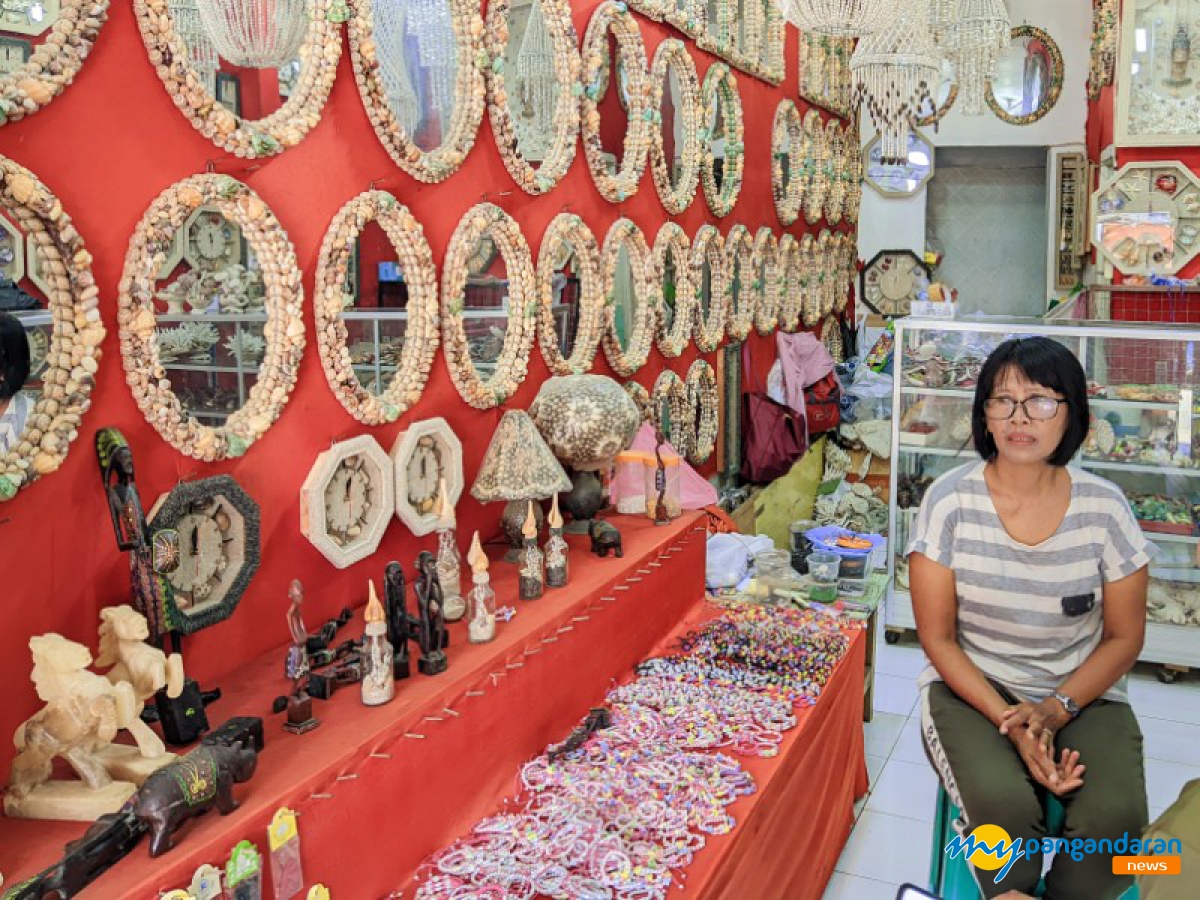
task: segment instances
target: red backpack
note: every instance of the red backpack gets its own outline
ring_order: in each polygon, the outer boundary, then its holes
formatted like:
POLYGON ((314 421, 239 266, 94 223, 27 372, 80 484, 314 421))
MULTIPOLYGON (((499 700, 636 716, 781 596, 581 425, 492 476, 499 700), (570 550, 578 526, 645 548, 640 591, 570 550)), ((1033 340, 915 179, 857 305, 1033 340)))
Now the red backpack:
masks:
POLYGON ((833 430, 840 424, 840 410, 841 388, 835 372, 831 372, 805 389, 805 408, 809 441, 816 435, 833 430))

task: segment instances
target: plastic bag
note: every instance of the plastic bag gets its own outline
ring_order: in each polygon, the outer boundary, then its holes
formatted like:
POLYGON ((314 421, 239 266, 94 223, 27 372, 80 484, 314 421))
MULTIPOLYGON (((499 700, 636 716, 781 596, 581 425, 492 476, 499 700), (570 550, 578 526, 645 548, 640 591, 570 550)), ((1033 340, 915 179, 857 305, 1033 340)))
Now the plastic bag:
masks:
POLYGON ((731 533, 711 535, 707 541, 706 584, 710 590, 734 588, 745 578, 750 568, 750 562, 756 554, 775 548, 773 541, 767 536, 752 536, 731 533))

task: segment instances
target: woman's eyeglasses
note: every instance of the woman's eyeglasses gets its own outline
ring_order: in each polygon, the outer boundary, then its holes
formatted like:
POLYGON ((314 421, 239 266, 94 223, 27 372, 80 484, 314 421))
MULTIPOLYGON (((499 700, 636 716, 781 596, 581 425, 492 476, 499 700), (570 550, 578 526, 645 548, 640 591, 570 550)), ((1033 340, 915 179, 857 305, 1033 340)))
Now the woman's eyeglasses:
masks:
POLYGON ((1020 401, 1010 398, 990 398, 984 402, 984 413, 987 418, 995 420, 1008 420, 1015 414, 1017 408, 1021 407, 1028 418, 1032 420, 1047 420, 1052 419, 1056 416, 1059 406, 1068 402, 1064 399, 1035 395, 1020 401))

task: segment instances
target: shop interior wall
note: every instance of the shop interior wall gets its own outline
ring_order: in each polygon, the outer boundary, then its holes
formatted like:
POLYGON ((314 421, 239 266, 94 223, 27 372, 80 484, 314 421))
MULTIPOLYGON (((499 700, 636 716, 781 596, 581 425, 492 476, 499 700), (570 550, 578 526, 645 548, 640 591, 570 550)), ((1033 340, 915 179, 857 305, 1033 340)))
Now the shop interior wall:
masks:
MULTIPOLYGON (((1088 0, 1064 0, 1048 3, 1043 0, 1007 0, 1012 26, 1031 25, 1045 30, 1059 46, 1064 58, 1065 80, 1061 95, 1054 109, 1038 122, 1028 126, 1014 126, 1003 122, 986 109, 982 116, 964 116, 960 109, 952 108, 938 125, 920 129, 938 147, 1048 147, 1084 143, 1088 109, 1086 87, 1090 53, 1091 7, 1088 0)), ((859 241, 860 259, 868 261, 881 250, 909 249, 921 254, 925 248, 929 194, 928 189, 911 198, 886 199, 867 186, 864 193, 859 241)), ((870 141, 875 131, 864 121, 864 141, 870 141)), ((989 314, 1008 315, 1009 309, 986 309, 989 314)))
MULTIPOLYGON (((174 105, 149 62, 129 3, 116 3, 77 81, 41 113, 0 129, 0 152, 34 171, 61 200, 91 249, 108 333, 90 411, 63 467, 0 507, 0 682, 8 686, 0 708, 0 772, 7 772, 13 728, 36 708, 27 645, 30 636, 53 631, 94 646, 100 608, 130 601, 128 559, 117 551, 101 489, 93 442, 97 429, 115 425, 127 435, 135 454, 138 485, 146 507, 180 481, 231 473, 257 501, 262 512, 262 566, 232 618, 187 640, 185 657, 189 671, 207 685, 217 684, 243 661, 284 643, 288 583, 299 577, 306 587, 305 619, 312 629, 343 607, 364 602, 368 578, 380 579, 386 562, 398 558, 408 570, 419 551, 435 547, 434 536, 417 539, 394 520, 376 555, 343 571, 335 570, 299 533, 299 490, 316 455, 337 441, 368 431, 387 449, 409 422, 442 415, 462 439, 469 487, 503 409, 475 412, 455 391, 439 351, 422 400, 395 425, 368 429, 351 418, 332 395, 317 357, 311 301, 316 256, 327 225, 343 204, 372 185, 393 192, 421 221, 439 267, 451 233, 463 214, 486 196, 517 218, 535 256, 548 221, 565 209, 581 215, 600 240, 620 215, 633 219, 650 241, 667 218, 647 169, 637 195, 619 206, 603 201, 593 185, 581 148, 567 177, 549 194, 535 199, 517 189, 500 161, 486 113, 473 150, 460 171, 439 185, 420 184, 401 172, 383 150, 362 107, 345 44, 335 85, 318 126, 299 145, 273 158, 251 163, 225 154, 197 133, 174 105), (169 185, 208 168, 243 179, 269 204, 294 244, 304 276, 307 345, 294 392, 276 424, 242 459, 207 465, 177 453, 145 422, 125 382, 116 333, 116 290, 129 238, 151 200, 169 185)), ((770 133, 776 106, 786 96, 796 99, 796 31, 787 29, 787 80, 779 89, 738 72, 745 117, 747 155, 744 186, 733 214, 719 221, 710 215, 701 192, 678 221, 690 237, 705 222, 715 222, 724 235, 735 222, 801 235, 804 222, 784 230, 774 213, 770 176, 770 133)), ((484 508, 465 493, 458 509, 461 544, 478 528, 486 540, 498 533, 499 504, 484 508)), ((698 354, 693 344, 679 359, 665 360, 656 350, 635 379, 649 388, 664 367, 683 375, 698 354)), ((527 409, 548 372, 535 343, 525 384, 506 405, 527 409)), ((650 59, 661 40, 682 35, 638 16, 650 59)), ((596 0, 572 2, 575 27, 582 36, 596 0)), ((687 41, 701 78, 716 59, 687 41)), ((751 337, 757 348, 772 354, 772 338, 751 337)), ((592 371, 612 375, 601 351, 592 371)), ((716 353, 704 357, 716 367, 716 353)))

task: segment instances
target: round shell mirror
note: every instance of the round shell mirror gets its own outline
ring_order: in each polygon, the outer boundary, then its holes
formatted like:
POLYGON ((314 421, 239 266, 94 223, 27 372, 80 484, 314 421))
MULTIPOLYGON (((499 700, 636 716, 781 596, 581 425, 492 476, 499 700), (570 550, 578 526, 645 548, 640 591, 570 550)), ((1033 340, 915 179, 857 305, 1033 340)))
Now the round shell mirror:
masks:
POLYGON ((753 328, 757 304, 753 287, 754 275, 752 266, 753 250, 753 240, 745 226, 739 223, 731 228, 725 240, 726 287, 728 298, 727 317, 727 332, 733 341, 743 341, 753 328))
POLYGON ((737 81, 729 67, 723 63, 713 63, 704 78, 701 94, 703 109, 701 136, 704 147, 702 155, 701 178, 707 203, 714 216, 723 217, 733 211, 742 187, 745 157, 743 113, 737 81))
POLYGON ((552 220, 542 239, 536 271, 539 340, 543 357, 552 373, 561 376, 585 373, 590 370, 606 324, 605 298, 599 248, 592 233, 581 217, 568 213, 561 213, 552 220))
POLYGON ((659 308, 657 332, 657 341, 660 352, 667 358, 678 357, 686 347, 692 335, 695 314, 696 294, 692 282, 692 273, 690 263, 690 242, 682 228, 676 222, 668 221, 659 230, 653 247, 656 269, 662 279, 662 301, 659 308))
POLYGON ((629 219, 619 219, 611 226, 604 243, 602 258, 607 314, 603 345, 608 362, 620 376, 629 377, 645 364, 654 340, 658 317, 660 284, 652 254, 641 231, 629 219))
POLYGON ((760 335, 767 336, 777 327, 780 315, 781 299, 781 280, 778 275, 779 243, 769 227, 761 227, 755 237, 751 261, 751 267, 755 297, 755 328, 760 335))
POLYGON ((694 63, 683 42, 676 39, 668 39, 658 47, 650 73, 651 97, 650 107, 655 119, 651 133, 651 161, 653 178, 662 204, 671 214, 680 215, 691 205, 697 189, 700 173, 702 147, 698 136, 701 128, 701 109, 699 82, 694 63))
POLYGON ((691 280, 696 295, 695 342, 702 353, 712 352, 720 345, 725 333, 727 311, 727 274, 723 240, 716 227, 706 223, 697 232, 693 239, 690 256, 691 280))
POLYGON ((799 216, 803 201, 803 179, 801 173, 806 161, 800 155, 803 149, 802 134, 802 122, 795 104, 789 99, 784 99, 777 108, 772 129, 772 174, 773 194, 776 212, 781 224, 786 226, 794 223, 799 216))

